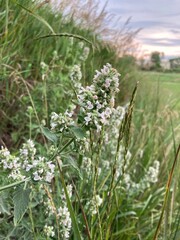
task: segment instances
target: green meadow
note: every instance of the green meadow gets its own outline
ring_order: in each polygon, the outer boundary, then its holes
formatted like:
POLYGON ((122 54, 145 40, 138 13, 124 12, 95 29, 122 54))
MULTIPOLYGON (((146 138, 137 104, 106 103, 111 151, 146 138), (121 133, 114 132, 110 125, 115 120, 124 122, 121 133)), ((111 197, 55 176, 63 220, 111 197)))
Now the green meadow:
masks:
POLYGON ((140 72, 139 75, 142 87, 142 91, 146 91, 147 90, 150 94, 152 93, 157 96, 157 94, 160 100, 160 104, 162 108, 166 106, 166 105, 170 105, 174 110, 180 110, 180 74, 178 73, 173 73, 153 72, 140 72))

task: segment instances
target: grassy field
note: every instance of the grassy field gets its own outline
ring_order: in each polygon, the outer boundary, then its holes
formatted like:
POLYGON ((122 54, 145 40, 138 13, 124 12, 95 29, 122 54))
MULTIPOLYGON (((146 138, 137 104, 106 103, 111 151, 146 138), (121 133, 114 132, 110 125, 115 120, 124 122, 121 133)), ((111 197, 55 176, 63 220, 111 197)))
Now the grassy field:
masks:
MULTIPOLYGON (((180 114, 180 74, 178 73, 149 72, 139 71, 137 75, 139 79, 139 88, 137 96, 136 105, 138 111, 140 110, 144 115, 148 116, 147 124, 151 124, 151 132, 154 128, 157 123, 158 129, 166 133, 162 139, 171 139, 174 135, 174 141, 178 144, 180 137, 180 126, 179 122, 180 114)), ((136 123, 141 130, 143 123, 137 117, 136 123)))
POLYGON ((153 98, 156 97, 159 99, 159 103, 161 108, 163 108, 168 105, 171 106, 172 109, 176 110, 180 110, 180 73, 172 73, 152 72, 139 72, 140 87, 142 92, 146 94, 146 90, 148 93, 152 93, 153 98))

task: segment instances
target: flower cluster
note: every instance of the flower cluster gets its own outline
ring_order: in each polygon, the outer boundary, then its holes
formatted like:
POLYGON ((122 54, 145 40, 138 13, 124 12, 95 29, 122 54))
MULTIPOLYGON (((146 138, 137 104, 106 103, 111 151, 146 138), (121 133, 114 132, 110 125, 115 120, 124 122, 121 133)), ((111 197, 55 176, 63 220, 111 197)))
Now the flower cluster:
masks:
MULTIPOLYGON (((71 231, 72 223, 70 216, 70 213, 67 206, 67 203, 64 191, 63 190, 61 197, 62 203, 62 207, 61 205, 58 209, 58 215, 60 222, 60 226, 62 227, 61 232, 62 238, 65 239, 69 239, 70 231, 71 231)), ((67 190, 69 198, 73 197, 72 196, 72 185, 67 185, 67 190)))
POLYGON ((130 163, 130 160, 132 155, 130 151, 128 149, 126 153, 125 148, 125 147, 121 145, 120 148, 118 156, 117 164, 116 168, 118 169, 116 169, 115 178, 117 179, 123 174, 123 170, 125 171, 128 167, 130 163))
POLYGON ((48 72, 49 68, 49 67, 46 63, 42 62, 40 63, 42 75, 42 80, 45 80, 45 78, 48 72))
POLYGON ((79 65, 74 65, 70 71, 70 74, 69 75, 73 85, 76 89, 78 89, 82 86, 81 85, 80 81, 82 77, 82 73, 79 65))
POLYGON ((65 110, 67 111, 63 114, 61 113, 58 114, 54 112, 51 113, 51 118, 50 122, 51 130, 56 130, 54 131, 62 132, 68 129, 68 125, 69 126, 74 124, 74 121, 72 117, 73 117, 74 111, 72 109, 74 108, 74 106, 71 107, 73 108, 69 110, 65 110))
POLYGON ((83 170, 84 170, 86 175, 90 176, 91 174, 92 167, 91 158, 85 157, 83 157, 82 164, 82 166, 81 166, 83 170))
POLYGON ((1 164, 4 170, 9 169, 10 171, 9 178, 11 178, 15 180, 21 180, 25 178, 26 177, 22 175, 20 170, 21 168, 21 163, 20 158, 15 156, 11 155, 8 149, 3 147, 2 147, 0 151, 0 166, 1 164))
POLYGON ((81 56, 80 54, 79 59, 79 60, 84 61, 86 61, 89 55, 90 50, 89 47, 85 46, 83 42, 79 42, 78 45, 78 46, 80 49, 81 56))
POLYGON ((102 205, 103 201, 103 200, 99 195, 95 195, 90 202, 87 203, 87 207, 89 210, 91 215, 96 215, 98 211, 98 208, 102 205))
MULTIPOLYGON (((57 220, 58 218, 60 228, 60 232, 62 239, 67 240, 65 239, 69 239, 72 223, 69 210, 68 210, 66 198, 64 191, 63 189, 62 192, 60 196, 60 206, 58 207, 57 208, 50 198, 47 198, 44 200, 45 212, 46 213, 48 217, 47 219, 52 219, 52 217, 56 215, 57 220)), ((71 186, 70 184, 66 186, 69 198, 71 199, 72 195, 72 184, 71 186)), ((47 236, 47 231, 48 229, 50 231, 51 229, 50 225, 47 229, 47 225, 45 225, 46 234, 47 236)))
POLYGON ((36 152, 36 149, 34 144, 32 140, 28 139, 30 140, 27 140, 27 142, 23 144, 22 148, 20 150, 20 156, 24 161, 25 166, 26 164, 29 160, 29 158, 31 162, 34 161, 35 156, 36 152))
POLYGON ((85 61, 86 61, 89 55, 90 50, 89 47, 84 47, 83 50, 81 57, 80 55, 80 60, 85 61))
POLYGON ((158 177, 160 165, 159 161, 155 160, 153 164, 153 166, 150 166, 145 176, 145 180, 150 183, 156 183, 158 181, 158 177))
POLYGON ((125 184, 125 188, 129 191, 129 195, 138 194, 140 192, 142 192, 151 186, 151 184, 156 183, 158 181, 158 177, 160 165, 159 161, 155 160, 152 167, 151 165, 148 170, 145 173, 144 177, 138 182, 134 182, 131 177, 129 173, 125 174, 124 175, 123 183, 125 184))
POLYGON ((47 216, 48 214, 48 218, 49 217, 53 216, 56 211, 55 207, 54 206, 49 198, 45 199, 47 200, 43 200, 45 201, 43 202, 45 207, 45 212, 47 216))
MULTIPOLYGON (((117 108, 113 108, 112 111, 111 118, 109 124, 109 126, 106 132, 105 133, 104 140, 105 138, 105 146, 107 143, 110 148, 110 151, 112 155, 114 155, 116 151, 118 138, 119 137, 119 133, 120 127, 127 111, 128 104, 124 105, 126 106, 117 106, 117 108)), ((106 145, 105 147, 107 147, 106 145)))
POLYGON ((52 178, 54 177, 55 165, 50 161, 44 157, 39 156, 35 156, 36 152, 36 149, 32 140, 28 140, 27 143, 23 144, 22 150, 21 148, 20 151, 20 157, 22 160, 22 169, 24 169, 27 174, 29 171, 32 177, 35 181, 42 180, 49 182, 51 182, 52 178))
POLYGON ((48 226, 47 223, 44 227, 44 232, 47 237, 54 237, 55 235, 54 227, 52 226, 48 226))
POLYGON ((28 170, 26 168, 26 172, 27 171, 31 169, 32 167, 33 171, 33 178, 35 181, 42 180, 46 181, 47 182, 51 182, 54 177, 55 166, 56 165, 51 162, 53 161, 47 161, 49 160, 44 157, 37 157, 39 158, 32 163, 34 164, 27 166, 29 167, 28 170))
MULTIPOLYGON (((82 75, 79 65, 75 65, 72 69, 70 73, 70 77, 72 81, 73 85, 76 89, 77 92, 78 104, 80 108, 79 110, 78 119, 83 125, 95 127, 99 132, 103 125, 107 125, 114 109, 114 101, 115 95, 119 90, 119 78, 120 74, 114 69, 112 67, 110 64, 106 64, 100 71, 96 71, 96 74, 93 79, 93 84, 83 88, 80 82, 82 75)), ((61 132, 65 131, 69 126, 75 124, 73 119, 75 106, 73 105, 70 111, 66 111, 63 115, 62 113, 58 114, 54 112, 51 115, 51 123, 50 121, 51 129, 53 130, 61 132)))
POLYGON ((17 180, 24 179, 27 177, 31 176, 34 181, 36 181, 43 180, 47 182, 51 182, 52 178, 54 177, 55 165, 52 161, 50 161, 44 157, 38 156, 36 156, 36 149, 32 140, 28 140, 26 143, 25 142, 19 152, 19 156, 17 157, 14 156, 10 154, 10 153, 6 148, 2 148, 0 151, 1 163, 3 164, 3 168, 6 169, 10 169, 11 171, 9 175, 9 177, 10 177, 17 180))
POLYGON ((83 115, 85 125, 90 126, 94 126, 98 129, 96 130, 101 130, 102 125, 104 125, 108 124, 108 121, 112 113, 112 110, 114 106, 114 101, 115 93, 119 92, 118 86, 119 88, 119 74, 115 69, 114 70, 110 64, 106 64, 101 71, 102 72, 96 71, 96 74, 93 79, 93 84, 84 88, 82 86, 78 94, 78 98, 80 107, 80 114, 83 115))

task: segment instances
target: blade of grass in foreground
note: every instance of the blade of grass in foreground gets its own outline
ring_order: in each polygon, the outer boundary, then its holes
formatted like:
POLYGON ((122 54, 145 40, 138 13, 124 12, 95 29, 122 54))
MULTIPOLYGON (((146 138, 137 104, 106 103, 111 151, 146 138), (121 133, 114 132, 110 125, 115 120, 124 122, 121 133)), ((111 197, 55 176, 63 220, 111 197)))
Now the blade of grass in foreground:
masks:
POLYGON ((161 214, 156 230, 155 234, 153 238, 153 240, 157 240, 159 234, 160 228, 163 218, 164 213, 168 198, 168 196, 170 189, 171 184, 173 175, 175 168, 176 162, 177 164, 178 157, 180 150, 180 144, 179 146, 176 153, 172 168, 171 169, 167 183, 166 188, 165 196, 163 205, 161 214))
POLYGON ((77 198, 78 198, 78 202, 79 202, 83 217, 86 227, 87 235, 89 239, 90 240, 92 240, 90 234, 90 229, 89 228, 87 219, 85 214, 84 209, 81 203, 80 198, 75 185, 72 179, 72 183, 74 187, 77 198))
POLYGON ((55 34, 54 30, 53 29, 47 21, 38 15, 36 14, 31 10, 18 3, 15 3, 31 15, 41 22, 48 27, 50 31, 54 34, 55 34))

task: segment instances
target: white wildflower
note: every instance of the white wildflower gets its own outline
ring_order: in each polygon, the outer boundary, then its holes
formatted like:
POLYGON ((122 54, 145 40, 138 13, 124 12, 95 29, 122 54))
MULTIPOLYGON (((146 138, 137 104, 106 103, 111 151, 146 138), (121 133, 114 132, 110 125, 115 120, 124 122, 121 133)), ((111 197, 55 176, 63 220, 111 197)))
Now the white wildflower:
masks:
POLYGON ((91 201, 87 203, 87 207, 89 208, 91 215, 93 215, 97 214, 98 208, 102 205, 103 201, 103 199, 98 195, 96 195, 96 197, 95 195, 91 201))
MULTIPOLYGON (((71 216, 70 218, 70 213, 67 207, 66 199, 64 191, 63 191, 61 196, 62 202, 62 206, 60 206, 57 212, 58 212, 58 216, 59 218, 60 224, 62 227, 61 231, 60 232, 63 239, 69 239, 71 229, 72 225, 71 216)), ((73 197, 72 196, 72 185, 68 184, 66 188, 67 188, 67 190, 69 198, 73 197)))
POLYGON ((87 109, 93 109, 93 104, 89 101, 87 101, 87 109))
POLYGON ((91 116, 92 118, 91 113, 87 113, 87 116, 83 119, 85 119, 85 124, 88 125, 91 120, 91 116))
POLYGON ((33 173, 34 178, 32 178, 36 181, 38 181, 42 179, 37 171, 33 173))
POLYGON ((54 227, 52 226, 48 226, 47 223, 44 227, 44 233, 45 233, 47 237, 54 237, 55 235, 54 227))
POLYGON ((104 84, 106 88, 109 88, 111 83, 111 79, 107 78, 105 81, 105 84, 104 84))
POLYGON ((72 80, 73 86, 78 89, 82 88, 81 87, 81 85, 80 81, 82 77, 82 73, 79 65, 74 65, 72 69, 71 70, 69 75, 71 80, 72 80))
POLYGON ((88 176, 89 175, 91 174, 91 166, 92 166, 91 162, 91 158, 85 157, 83 157, 82 163, 82 167, 88 176))
MULTIPOLYGON (((81 87, 80 91, 78 92, 78 96, 79 104, 81 108, 80 111, 84 113, 84 118, 86 126, 87 124, 88 126, 91 121, 91 124, 97 127, 99 124, 100 126, 108 124, 108 123, 112 113, 112 110, 114 103, 112 105, 112 99, 113 99, 119 85, 119 78, 118 80, 119 75, 116 70, 112 68, 110 64, 106 64, 101 71, 102 72, 97 71, 93 79, 93 84, 85 88, 81 87)), ((96 129, 99 131, 100 129, 101 128, 96 129)))

